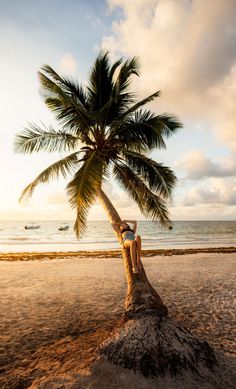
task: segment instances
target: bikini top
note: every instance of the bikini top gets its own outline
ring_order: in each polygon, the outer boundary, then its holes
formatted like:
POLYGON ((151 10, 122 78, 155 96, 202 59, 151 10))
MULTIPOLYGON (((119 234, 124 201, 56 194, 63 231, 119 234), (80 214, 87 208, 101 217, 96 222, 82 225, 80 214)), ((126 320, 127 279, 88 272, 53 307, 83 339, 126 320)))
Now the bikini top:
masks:
POLYGON ((135 232, 129 227, 125 227, 121 232, 121 235, 125 232, 129 231, 133 233, 135 232))

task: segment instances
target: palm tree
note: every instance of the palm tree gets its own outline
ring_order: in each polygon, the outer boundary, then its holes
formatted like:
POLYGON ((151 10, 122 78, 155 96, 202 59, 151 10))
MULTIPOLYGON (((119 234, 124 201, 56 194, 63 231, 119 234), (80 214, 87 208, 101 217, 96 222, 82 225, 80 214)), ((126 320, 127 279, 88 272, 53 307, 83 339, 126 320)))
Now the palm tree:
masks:
MULTIPOLYGON (((157 148, 166 148, 165 139, 173 135, 182 125, 174 116, 166 114, 158 115, 143 107, 161 95, 158 91, 139 101, 129 89, 133 75, 139 76, 137 58, 124 61, 120 59, 111 64, 107 53, 101 53, 96 60, 90 73, 88 85, 84 87, 78 83, 60 75, 48 65, 43 66, 39 73, 42 97, 45 103, 54 114, 60 126, 57 130, 52 127, 40 126, 31 124, 15 137, 15 148, 17 152, 30 153, 42 151, 68 153, 65 157, 54 163, 46 169, 32 182, 26 187, 21 196, 21 200, 32 195, 38 184, 47 182, 61 175, 65 178, 73 174, 67 186, 67 192, 71 206, 76 209, 76 219, 74 227, 77 237, 81 237, 85 230, 88 211, 97 197, 106 211, 111 224, 122 220, 101 186, 106 178, 113 176, 137 204, 144 215, 158 221, 164 226, 170 225, 166 201, 171 198, 176 179, 171 169, 147 156, 148 153, 157 148)), ((153 353, 153 343, 150 347, 150 335, 157 334, 157 324, 164 321, 170 337, 192 341, 192 336, 185 332, 177 333, 176 327, 170 324, 167 308, 149 282, 142 265, 140 274, 133 274, 129 252, 120 244, 128 283, 123 327, 130 326, 126 336, 120 330, 101 347, 101 354, 112 362, 141 371, 144 375, 158 375, 167 369, 174 371, 177 359, 180 367, 192 366, 191 358, 177 358, 174 348, 166 353, 162 350, 162 360, 157 355, 160 351, 153 353), (146 345, 141 348, 138 340, 136 347, 128 341, 130 336, 138 339, 141 331, 145 333, 146 345), (147 349, 151 350, 149 355, 147 349)), ((180 348, 184 356, 184 350, 180 348)))

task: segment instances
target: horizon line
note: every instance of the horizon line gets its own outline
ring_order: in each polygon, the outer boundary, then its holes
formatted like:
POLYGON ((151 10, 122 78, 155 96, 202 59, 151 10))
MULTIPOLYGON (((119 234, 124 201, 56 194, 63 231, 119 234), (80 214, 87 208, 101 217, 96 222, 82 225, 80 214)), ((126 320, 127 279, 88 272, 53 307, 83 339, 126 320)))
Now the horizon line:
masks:
MULTIPOLYGON (((69 222, 73 222, 76 220, 72 219, 47 219, 49 220, 43 219, 31 219, 33 220, 27 219, 18 220, 16 219, 5 219, 0 221, 0 224, 4 222, 27 222, 25 221, 32 222, 59 222, 64 221, 69 222)), ((234 219, 217 219, 215 220, 211 219, 191 220, 182 219, 180 220, 173 220, 169 222, 175 222, 236 222, 236 220, 234 219)), ((107 219, 89 219, 88 222, 109 222, 109 220, 107 219)), ((134 219, 133 219, 142 222, 155 222, 159 223, 159 221, 157 220, 134 219)))

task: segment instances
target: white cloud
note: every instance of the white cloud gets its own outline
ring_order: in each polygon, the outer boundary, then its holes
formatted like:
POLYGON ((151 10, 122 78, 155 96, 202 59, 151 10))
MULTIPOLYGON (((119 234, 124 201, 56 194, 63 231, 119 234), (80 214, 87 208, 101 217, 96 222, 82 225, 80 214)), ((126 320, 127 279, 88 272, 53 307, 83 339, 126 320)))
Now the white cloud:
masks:
POLYGON ((236 206, 227 206, 224 204, 196 204, 192 206, 179 206, 171 210, 171 216, 172 220, 236 220, 236 206))
POLYGON ((227 74, 223 80, 219 83, 210 89, 209 89, 207 94, 210 102, 211 106, 216 108, 212 114, 214 113, 215 125, 215 132, 219 140, 227 144, 231 150, 235 153, 236 151, 236 111, 235 107, 236 97, 236 63, 232 68, 229 74, 227 74))
POLYGON ((231 105, 235 103, 236 63, 236 29, 235 25, 236 9, 236 0, 230 0, 219 0, 215 0, 213 5, 211 0, 176 1, 172 0, 109 0, 108 3, 111 10, 120 6, 123 15, 120 20, 113 23, 113 33, 103 39, 103 46, 111 51, 115 55, 139 56, 141 60, 141 79, 137 81, 136 88, 140 95, 146 95, 156 89, 161 89, 164 97, 158 101, 158 109, 170 110, 179 115, 184 122, 191 120, 204 121, 218 137, 219 141, 225 144, 234 151, 236 150, 236 138, 235 134, 236 120, 235 110, 231 105))
MULTIPOLYGON (((110 50, 112 58, 119 56, 139 56, 141 64, 141 77, 134 80, 133 88, 137 91, 140 97, 146 96, 156 90, 161 89, 163 97, 150 105, 157 112, 167 111, 177 114, 188 129, 185 133, 186 138, 181 138, 187 147, 194 148, 191 138, 191 127, 200 129, 200 136, 204 136, 204 131, 210 131, 218 142, 215 159, 207 156, 207 147, 212 147, 206 133, 206 147, 203 140, 203 150, 192 150, 183 156, 176 165, 177 173, 184 171, 187 179, 180 179, 176 193, 175 206, 170 207, 172 219, 207 219, 218 220, 222 218, 236 219, 235 190, 236 161, 235 157, 236 145, 236 112, 235 108, 236 94, 236 29, 235 25, 236 9, 236 0, 227 0, 227 7, 224 0, 215 0, 213 5, 211 0, 139 0, 107 0, 111 11, 119 7, 121 11, 120 20, 113 22, 111 35, 104 38, 103 48, 110 50), (219 151, 221 146, 225 156, 225 144, 230 150, 229 155, 221 159, 219 151)), ((177 153, 181 147, 177 144, 172 150, 177 153)), ((210 155, 214 155, 211 148, 210 155)))
POLYGON ((186 178, 192 180, 200 180, 206 177, 227 177, 236 176, 236 158, 229 156, 223 159, 219 162, 214 162, 207 158, 202 151, 198 150, 191 150, 183 156, 180 160, 175 163, 177 167, 184 170, 187 174, 186 178))
POLYGON ((65 72, 66 73, 75 73, 77 66, 77 64, 74 58, 71 53, 67 53, 63 55, 63 56, 60 60, 59 66, 61 71, 65 72))
POLYGON ((121 218, 136 218, 141 219, 145 218, 141 214, 138 207, 134 201, 132 199, 125 191, 121 191, 121 190, 116 183, 107 180, 105 184, 103 186, 104 191, 107 195, 120 215, 121 218))
POLYGON ((236 179, 222 178, 212 178, 203 186, 199 186, 192 189, 185 197, 183 201, 183 206, 192 206, 202 204, 210 204, 212 205, 217 204, 221 204, 231 206, 236 206, 236 179))

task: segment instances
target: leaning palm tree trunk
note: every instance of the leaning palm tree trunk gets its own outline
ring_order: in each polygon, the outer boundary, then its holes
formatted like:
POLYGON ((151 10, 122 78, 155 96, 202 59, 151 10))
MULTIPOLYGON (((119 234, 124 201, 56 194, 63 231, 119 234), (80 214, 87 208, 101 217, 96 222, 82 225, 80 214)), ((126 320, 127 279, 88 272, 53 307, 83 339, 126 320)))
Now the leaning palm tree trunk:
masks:
MULTIPOLYGON (((157 314, 161 317, 168 314, 167 307, 163 303, 159 295, 151 285, 148 280, 144 269, 142 265, 139 274, 134 274, 132 270, 131 258, 128 250, 125 249, 121 240, 119 236, 117 236, 121 246, 121 250, 125 268, 128 286, 125 304, 125 319, 130 319, 141 314, 145 313, 152 314, 152 313, 157 314)), ((105 193, 101 190, 98 190, 98 196, 99 200, 106 212, 109 219, 111 223, 117 223, 121 221, 121 219, 114 207, 105 193)))
MULTIPOLYGON (((186 329, 182 328, 171 321, 168 316, 168 311, 158 294, 151 285, 148 280, 144 269, 142 265, 139 274, 133 274, 132 270, 131 259, 128 251, 123 246, 119 236, 117 236, 121 245, 121 249, 127 280, 127 292, 125 304, 125 313, 122 321, 115 329, 111 337, 104 342, 99 348, 101 357, 114 364, 117 364, 140 373, 147 377, 163 376, 167 374, 172 376, 185 370, 190 371, 194 380, 217 382, 214 370, 216 360, 213 351, 207 343, 199 339, 193 335, 186 329)), ((116 223, 121 221, 120 217, 111 202, 103 191, 99 189, 98 197, 111 223, 116 223)))

